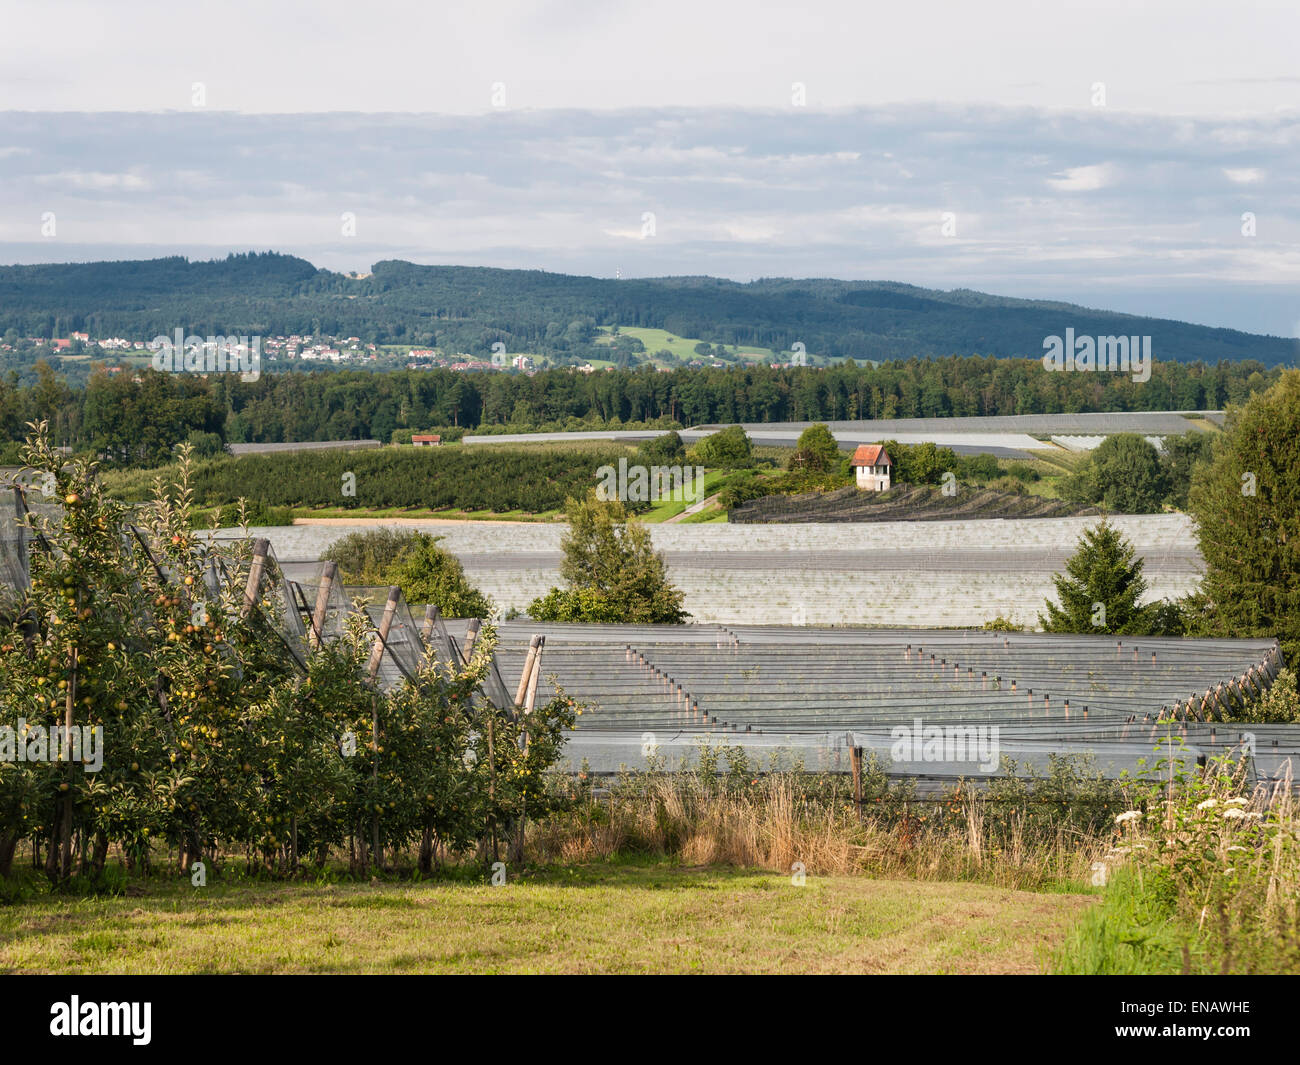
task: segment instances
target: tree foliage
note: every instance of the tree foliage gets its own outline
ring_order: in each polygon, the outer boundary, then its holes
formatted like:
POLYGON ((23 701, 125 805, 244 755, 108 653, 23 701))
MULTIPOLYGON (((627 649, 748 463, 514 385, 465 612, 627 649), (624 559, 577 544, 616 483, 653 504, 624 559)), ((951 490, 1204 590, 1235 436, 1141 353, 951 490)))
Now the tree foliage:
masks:
POLYGON ((54 477, 61 508, 57 515, 36 515, 29 587, 0 611, 0 744, 23 742, 27 758, 0 757, 0 876, 9 874, 16 846, 25 839, 45 855, 45 872, 56 882, 101 874, 114 847, 133 869, 146 870, 171 850, 185 873, 200 858, 213 876, 231 853, 247 854, 253 866, 284 873, 341 854, 360 866, 381 864, 396 851, 418 846, 420 868, 507 830, 525 812, 543 815, 549 802, 543 778, 576 714, 572 702, 561 695, 523 720, 487 703, 480 692, 495 638, 486 625, 469 663, 425 660, 414 679, 382 691, 366 680, 374 630, 364 615, 351 614, 340 637, 306 650, 301 670, 278 634, 283 605, 277 580, 265 583, 260 598, 245 604, 251 545, 247 540, 214 542, 191 531, 188 459, 143 511, 133 514, 102 491, 91 465, 64 462, 41 427, 24 453, 31 468, 54 477), (48 729, 65 724, 102 729, 102 764, 49 759, 48 729), (139 537, 126 524, 140 521, 139 537))
MULTIPOLYGON (((195 465, 192 487, 199 506, 226 505, 245 495, 271 506, 386 509, 396 507, 540 513, 561 508, 568 496, 583 494, 596 480, 599 466, 616 464, 628 452, 616 446, 600 448, 554 446, 526 448, 486 444, 443 448, 389 448, 352 451, 336 449, 225 457, 195 465)), ((107 481, 127 502, 145 499, 156 473, 140 473, 110 476, 107 481)))
POLYGON ((569 499, 566 510, 569 527, 562 544, 564 555, 560 573, 568 585, 568 590, 555 589, 529 606, 529 615, 539 620, 596 620, 632 623, 680 623, 689 616, 682 608, 682 593, 668 581, 664 559, 654 550, 647 527, 629 515, 619 500, 600 500, 594 489, 582 500, 569 499))
POLYGON ((752 442, 741 425, 733 425, 702 438, 691 451, 692 457, 696 464, 715 469, 739 469, 751 465, 753 460, 752 442))
POLYGON ((1160 511, 1167 491, 1166 473, 1156 448, 1142 436, 1130 432, 1107 436, 1091 453, 1062 487, 1063 496, 1072 501, 1087 504, 1103 504, 1107 510, 1120 513, 1152 513, 1160 511))
MULTIPOLYGON (((504 342, 510 352, 537 352, 559 357, 592 358, 610 349, 592 344, 596 324, 649 327, 712 344, 764 349, 787 356, 796 341, 821 356, 881 360, 969 351, 973 337, 990 356, 1041 356, 1043 337, 1059 332, 1063 312, 1081 335, 1151 334, 1155 348, 1183 359, 1255 358, 1269 365, 1290 363, 1294 353, 1290 340, 1274 337, 961 290, 941 291, 887 282, 768 278, 742 283, 708 277, 601 279, 528 270, 419 265, 397 260, 379 261, 363 280, 316 268, 304 259, 273 253, 250 253, 207 262, 174 257, 146 261, 0 266, 0 333, 11 328, 23 336, 67 336, 72 330, 146 338, 181 327, 205 334, 258 333, 358 336, 374 342, 404 341, 487 357, 493 342, 504 342)), ((1098 378, 1093 374, 1055 374, 1059 378, 1098 378)), ((634 350, 634 337, 621 338, 634 350)))
POLYGON ((0 441, 21 442, 26 421, 48 419, 56 443, 89 453, 106 464, 159 465, 192 432, 217 433, 225 443, 289 443, 315 440, 402 439, 407 432, 441 431, 448 440, 468 429, 476 433, 643 428, 673 429, 684 425, 1110 411, 1221 408, 1267 388, 1281 373, 1250 361, 1206 365, 1158 362, 1148 383, 1139 386, 1121 375, 1047 373, 1037 359, 1000 359, 984 356, 896 359, 871 366, 850 361, 823 368, 753 365, 654 372, 646 368, 585 374, 561 367, 528 375, 509 372, 471 373, 445 369, 376 371, 345 369, 292 370, 296 364, 265 363, 259 381, 242 381, 235 375, 160 374, 151 369, 111 374, 99 368, 85 378, 87 361, 58 360, 44 345, 21 355, 0 353, 0 368, 15 367, 0 383, 0 441), (60 374, 78 376, 79 387, 69 388, 60 374))
POLYGON ((1230 409, 1225 433, 1216 443, 1211 463, 1197 468, 1189 501, 1206 570, 1195 602, 1198 631, 1225 637, 1277 636, 1289 663, 1300 651, 1300 371, 1287 371, 1276 386, 1239 408, 1230 409))
POLYGON ((351 585, 383 585, 400 587, 408 604, 436 604, 442 616, 452 618, 487 618, 495 611, 490 600, 470 584, 458 559, 437 544, 442 538, 418 532, 381 528, 349 534, 333 544, 323 553, 322 558, 336 561, 343 581, 351 585))
POLYGON ((804 430, 798 438, 795 450, 788 460, 787 467, 790 471, 803 470, 818 472, 830 472, 836 469, 841 463, 842 456, 837 442, 827 425, 823 423, 817 423, 804 430))
POLYGON ((1176 623, 1176 611, 1171 614, 1168 604, 1157 603, 1141 605, 1140 600, 1148 587, 1142 572, 1144 563, 1133 547, 1113 525, 1103 522, 1084 530, 1075 553, 1067 560, 1064 573, 1053 577, 1058 602, 1047 601, 1047 615, 1039 615, 1039 625, 1045 632, 1135 635, 1165 635, 1176 623))

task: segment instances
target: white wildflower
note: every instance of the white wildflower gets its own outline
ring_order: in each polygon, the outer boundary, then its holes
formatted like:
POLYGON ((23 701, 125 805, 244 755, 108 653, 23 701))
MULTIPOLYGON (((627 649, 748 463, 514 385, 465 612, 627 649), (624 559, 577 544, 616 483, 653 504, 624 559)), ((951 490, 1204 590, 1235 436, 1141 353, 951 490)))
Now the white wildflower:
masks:
POLYGON ((1115 816, 1115 822, 1119 824, 1140 819, 1143 815, 1141 811, 1135 810, 1129 810, 1115 816))
POLYGON ((1226 800, 1226 805, 1239 805, 1243 806, 1248 805, 1249 800, 1239 797, 1235 797, 1226 800))
POLYGON ((1243 819, 1246 815, 1239 809, 1235 808, 1231 808, 1224 811, 1222 815, 1223 819, 1243 819))
POLYGON ((1197 809, 1202 810, 1212 809, 1218 805, 1218 801, 1216 799, 1210 798, 1198 804, 1197 809))

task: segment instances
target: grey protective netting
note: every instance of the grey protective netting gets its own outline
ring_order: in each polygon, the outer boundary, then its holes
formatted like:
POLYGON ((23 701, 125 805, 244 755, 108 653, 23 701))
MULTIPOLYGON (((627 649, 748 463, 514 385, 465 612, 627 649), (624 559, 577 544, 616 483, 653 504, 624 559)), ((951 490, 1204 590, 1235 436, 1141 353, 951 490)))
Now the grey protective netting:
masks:
POLYGON ((533 632, 547 636, 538 699, 546 699, 556 683, 590 708, 566 749, 569 760, 598 772, 645 764, 646 735, 670 767, 688 759, 702 741, 743 745, 759 756, 797 757, 805 764, 844 767, 849 746, 876 753, 895 774, 933 780, 988 777, 976 764, 936 766, 918 758, 894 757, 895 730, 982 728, 996 733, 1000 755, 1015 762, 1018 772, 1046 772, 1054 755, 1074 755, 1110 777, 1155 763, 1157 747, 1191 767, 1202 757, 1246 752, 1260 781, 1283 780, 1300 754, 1300 726, 1232 724, 1219 720, 1215 698, 1229 699, 1229 690, 1268 685, 1281 661, 1276 641, 1126 638, 950 630, 881 630, 764 626, 590 626, 503 622, 498 657, 507 676, 519 674, 533 632), (1173 715, 1180 720, 1157 726, 1156 719, 1173 715))
MULTIPOLYGON (((440 614, 435 612, 434 621, 429 638, 431 652, 438 661, 460 664, 467 660, 464 646, 450 633, 446 621, 440 614)), ((500 709, 507 709, 513 705, 513 700, 503 680, 500 665, 500 650, 494 653, 487 675, 481 686, 481 691, 490 703, 500 709)), ((469 638, 466 633, 466 646, 469 638)))
MULTIPOLYGON (((445 619, 436 613, 426 642, 424 634, 426 606, 399 600, 380 663, 377 682, 386 689, 416 675, 427 653, 434 661, 460 667, 466 660, 461 640, 452 635, 445 619)), ((272 544, 267 551, 267 580, 279 582, 282 611, 278 632, 300 663, 304 661, 309 645, 309 632, 325 562, 280 561, 272 544)), ((336 579, 331 583, 323 633, 325 639, 338 638, 357 601, 376 630, 381 623, 388 594, 387 587, 346 586, 336 579)), ((482 695, 498 707, 509 708, 513 703, 497 661, 493 660, 481 688, 482 695)), ((224 542, 233 539, 231 533, 222 533, 213 538, 224 542)))
POLYGON ((30 533, 23 518, 18 489, 12 488, 7 491, 0 490, 0 607, 14 603, 22 597, 29 586, 27 546, 30 533))

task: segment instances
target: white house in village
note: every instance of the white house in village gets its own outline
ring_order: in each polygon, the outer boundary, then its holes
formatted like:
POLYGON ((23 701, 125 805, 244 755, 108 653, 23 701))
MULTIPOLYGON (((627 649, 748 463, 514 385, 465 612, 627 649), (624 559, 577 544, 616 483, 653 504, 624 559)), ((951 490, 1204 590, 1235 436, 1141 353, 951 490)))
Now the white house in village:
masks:
POLYGON ((851 465, 855 471, 857 488, 861 490, 885 491, 890 488, 893 462, 881 444, 864 444, 858 446, 851 459, 851 465))

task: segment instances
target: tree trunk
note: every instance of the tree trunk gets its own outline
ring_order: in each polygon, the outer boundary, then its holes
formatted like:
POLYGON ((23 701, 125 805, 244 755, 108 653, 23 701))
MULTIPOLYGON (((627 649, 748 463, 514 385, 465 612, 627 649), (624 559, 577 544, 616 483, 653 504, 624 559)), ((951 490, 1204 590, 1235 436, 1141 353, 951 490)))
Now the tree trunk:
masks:
MULTIPOLYGON (((73 769, 70 761, 67 772, 68 791, 64 794, 63 802, 60 873, 63 880, 69 879, 72 874, 73 794, 73 769)), ((65 750, 70 750, 77 685, 78 652, 75 644, 69 654, 70 673, 65 704, 64 738, 65 750)), ((80 606, 81 598, 78 593, 76 605, 80 606)))
POLYGON ((97 875, 103 872, 106 862, 109 846, 108 838, 104 830, 99 830, 96 834, 93 850, 91 866, 93 874, 97 875))
POLYGON ((423 831, 419 853, 418 864, 419 872, 423 875, 430 875, 432 871, 433 851, 433 829, 431 824, 426 823, 423 831))
POLYGON ((15 851, 19 838, 18 831, 10 833, 0 834, 0 878, 5 878, 9 876, 15 851))

